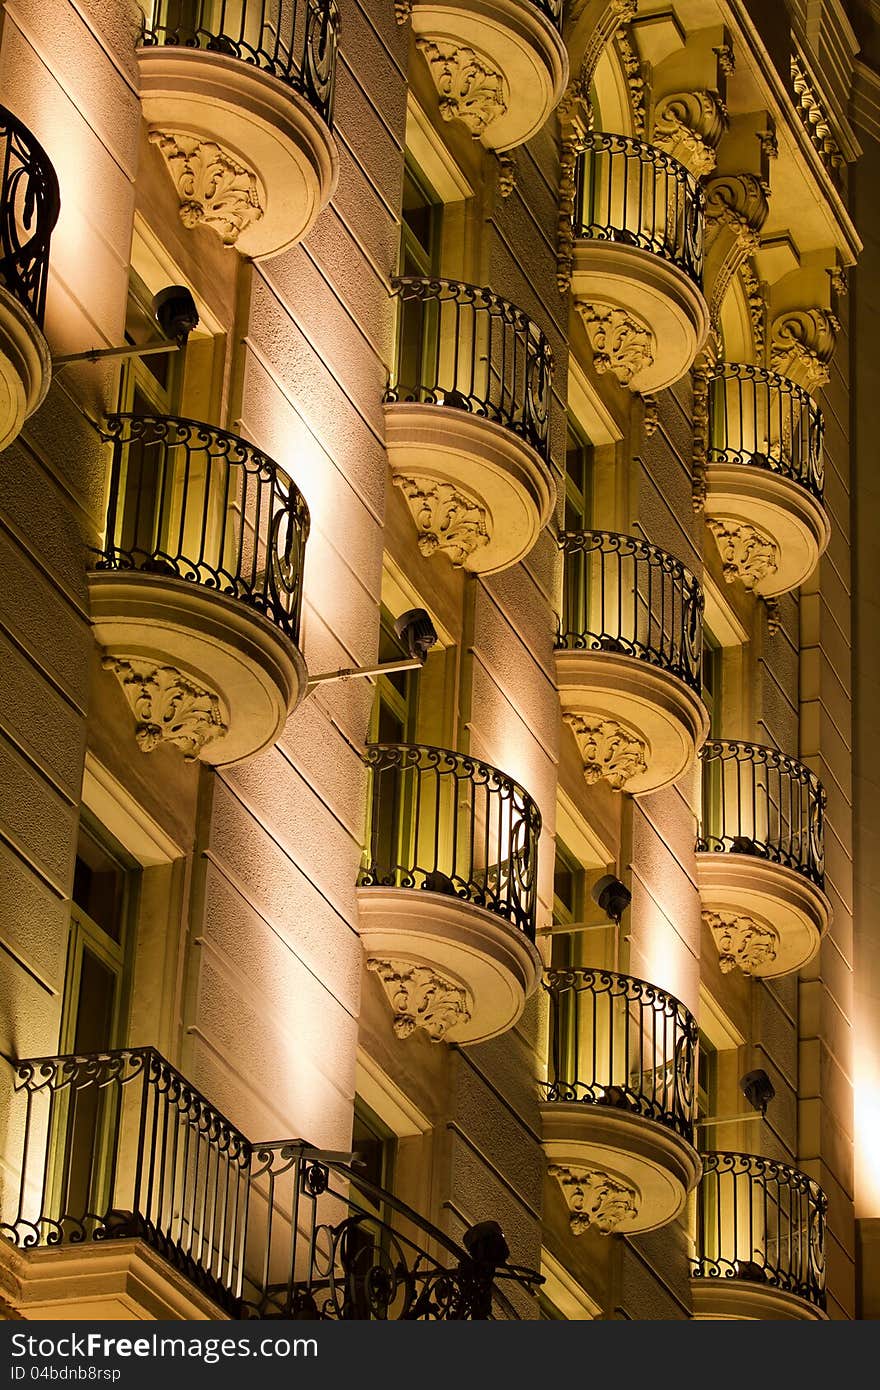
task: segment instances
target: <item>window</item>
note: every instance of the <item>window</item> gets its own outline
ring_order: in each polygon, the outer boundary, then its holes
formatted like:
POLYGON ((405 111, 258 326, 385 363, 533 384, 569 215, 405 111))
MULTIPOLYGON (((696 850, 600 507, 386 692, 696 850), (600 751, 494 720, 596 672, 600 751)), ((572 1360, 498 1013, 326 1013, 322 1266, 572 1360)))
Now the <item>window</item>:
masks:
POLYGON ((702 697, 710 718, 710 738, 716 739, 721 736, 722 677, 723 649, 709 628, 704 624, 702 667, 702 697))
POLYGON ((584 433, 569 414, 567 426, 566 461, 565 530, 577 531, 589 529, 591 524, 592 496, 592 446, 584 433))
POLYGON ((439 273, 440 264, 441 227, 443 207, 442 201, 411 159, 407 157, 405 166, 402 205, 401 247, 401 273, 405 275, 425 276, 439 273))
POLYGON ((553 918, 554 924, 563 925, 583 921, 584 893, 584 869, 577 859, 558 838, 554 866, 554 895, 553 918))
MULTIPOLYGON (((718 1096, 718 1051, 705 1033, 701 1030, 699 1034, 697 1090, 697 1119, 703 1119, 717 1114, 718 1096)), ((703 1130, 704 1134, 712 1132, 703 1130)))

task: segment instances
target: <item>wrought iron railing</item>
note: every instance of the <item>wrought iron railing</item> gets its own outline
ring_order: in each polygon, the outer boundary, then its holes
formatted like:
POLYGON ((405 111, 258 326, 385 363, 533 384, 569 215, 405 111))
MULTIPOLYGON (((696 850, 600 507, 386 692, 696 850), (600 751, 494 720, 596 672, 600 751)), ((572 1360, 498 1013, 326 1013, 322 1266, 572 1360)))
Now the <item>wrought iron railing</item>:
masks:
POLYGON ((562 25, 563 11, 563 0, 531 0, 535 7, 541 11, 554 25, 557 29, 561 29, 562 25))
POLYGON ((369 744, 365 754, 372 776, 370 835, 364 863, 358 878, 358 885, 421 889, 458 897, 494 913, 534 940, 537 891, 537 856, 542 817, 535 802, 513 779, 479 759, 440 748, 403 744, 369 744))
POLYGON ((120 414, 108 418, 106 438, 115 443, 104 546, 94 564, 97 570, 137 570, 186 580, 237 599, 264 614, 294 641, 298 641, 305 546, 309 528, 309 511, 299 491, 271 459, 245 440, 207 424, 179 418, 120 414))
POLYGON ((521 309, 486 288, 443 279, 402 276, 393 278, 392 290, 399 300, 398 347, 396 366, 384 398, 386 402, 406 401, 455 408, 489 419, 523 437, 545 459, 549 457, 549 417, 553 363, 550 345, 542 331, 521 309))
POLYGON ((719 1152, 702 1155, 703 1171, 697 1198, 696 1256, 692 1266, 693 1277, 751 1281, 796 1294, 823 1310, 825 1303, 825 1230, 826 1196, 811 1177, 782 1163, 746 1154, 719 1152))
POLYGON ((564 553, 563 603, 556 636, 556 649, 610 651, 636 657, 679 677, 695 690, 700 690, 704 596, 697 581, 679 560, 640 538, 599 531, 565 531, 559 535, 559 544, 564 553))
POLYGON ((663 151, 625 136, 597 132, 584 136, 584 148, 576 163, 576 188, 573 223, 575 240, 609 241, 643 248, 674 264, 699 285, 703 266, 705 199, 703 187, 684 165, 663 151))
POLYGON ((824 425, 822 413, 813 399, 802 387, 787 378, 749 364, 724 363, 709 371, 709 444, 707 459, 708 464, 743 464, 762 467, 799 483, 821 502, 824 489, 823 444, 824 425))
POLYGON ((531 1290, 542 1280, 534 1271, 512 1266, 501 1229, 492 1221, 470 1229, 460 1245, 392 1195, 363 1178, 347 1156, 324 1153, 299 1140, 253 1144, 153 1048, 26 1060, 15 1064, 14 1123, 22 1138, 20 1183, 6 1187, 0 1217, 0 1234, 22 1249, 141 1238, 235 1318, 404 1319, 477 1319, 518 1316, 499 1284, 531 1290))
POLYGON ((811 879, 821 889, 824 885, 824 819, 826 792, 812 769, 774 749, 743 741, 709 740, 700 751, 703 764, 703 805, 696 850, 749 854, 787 866, 811 879))
POLYGON ((179 46, 232 56, 271 74, 299 92, 329 125, 332 117, 339 22, 337 0, 143 0, 144 12, 140 42, 143 46, 179 46))
POLYGON ((550 1003, 550 1074, 542 1089, 547 1102, 577 1102, 629 1111, 653 1120, 693 1142, 698 1031, 695 1019, 679 1000, 648 982, 610 971, 581 967, 548 969, 542 981, 550 1003))
POLYGON ((26 308, 41 328, 44 318, 51 235, 60 212, 60 196, 57 176, 46 153, 20 120, 4 107, 0 106, 0 158, 2 162, 0 181, 0 285, 26 308))

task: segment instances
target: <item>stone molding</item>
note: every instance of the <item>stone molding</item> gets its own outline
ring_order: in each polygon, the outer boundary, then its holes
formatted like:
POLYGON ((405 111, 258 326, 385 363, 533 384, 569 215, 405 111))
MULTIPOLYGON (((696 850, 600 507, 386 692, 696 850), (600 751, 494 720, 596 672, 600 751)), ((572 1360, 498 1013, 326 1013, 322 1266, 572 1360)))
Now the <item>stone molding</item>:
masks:
POLYGON ((640 1195, 635 1187, 625 1184, 602 1169, 589 1167, 573 1167, 551 1163, 548 1167, 549 1175, 559 1183, 570 1211, 570 1227, 575 1236, 583 1235, 591 1226, 605 1236, 615 1231, 622 1221, 634 1219, 639 1213, 640 1195))
POLYGON ((429 558, 439 551, 447 554, 454 567, 462 567, 474 552, 486 545, 491 539, 491 523, 486 508, 458 487, 432 478, 394 474, 393 481, 405 497, 419 534, 418 545, 422 554, 429 558))
POLYGON ((629 386, 636 376, 655 362, 656 342, 650 327, 622 309, 578 301, 576 307, 584 323, 593 352, 594 367, 599 374, 611 372, 623 386, 629 386))
POLYGON ((219 697, 170 665, 161 666, 147 660, 125 660, 107 656, 101 661, 104 669, 112 672, 118 680, 136 720, 136 741, 142 752, 149 753, 164 743, 180 748, 186 761, 196 761, 207 743, 229 731, 222 717, 219 697))
POLYGON ((835 351, 837 335, 841 327, 840 322, 830 310, 819 308, 805 308, 786 311, 774 319, 770 339, 770 365, 772 370, 793 379, 811 394, 828 383, 830 376, 829 365, 835 351))
POLYGON ((588 785, 593 785, 603 778, 616 790, 623 790, 630 779, 647 771, 647 757, 649 750, 646 742, 615 720, 605 717, 590 717, 566 711, 563 715, 564 722, 572 729, 584 764, 584 776, 588 785))
POLYGON ((767 923, 759 921, 749 915, 730 912, 706 911, 702 915, 711 932, 719 954, 719 965, 722 973, 729 973, 738 967, 744 975, 751 975, 760 968, 776 960, 779 946, 779 936, 767 923))
POLYGON ((505 79, 484 54, 442 36, 421 35, 416 37, 416 45, 426 61, 439 96, 440 115, 445 120, 460 119, 474 139, 479 139, 492 121, 507 112, 508 104, 505 79))
POLYGON ((835 174, 847 162, 833 130, 826 109, 814 90, 804 65, 798 55, 791 55, 791 79, 797 109, 814 145, 827 169, 835 174))
POLYGON ((378 976, 384 988, 394 1015, 393 1030, 398 1039, 407 1039, 421 1026, 433 1042, 442 1042, 450 1029, 471 1021, 474 1002, 466 989, 430 967, 403 960, 368 957, 366 964, 368 970, 378 976))
POLYGON ((243 165, 218 143, 193 136, 153 128, 149 133, 150 142, 156 145, 162 155, 175 186, 180 204, 179 213, 182 223, 189 229, 202 225, 209 228, 219 236, 224 246, 234 246, 242 232, 264 215, 257 178, 254 172, 243 165))
POLYGON ((706 522, 715 539, 721 556, 724 579, 728 584, 740 580, 748 591, 752 591, 767 577, 777 572, 779 563, 779 548, 773 539, 749 523, 721 517, 709 517, 706 522))

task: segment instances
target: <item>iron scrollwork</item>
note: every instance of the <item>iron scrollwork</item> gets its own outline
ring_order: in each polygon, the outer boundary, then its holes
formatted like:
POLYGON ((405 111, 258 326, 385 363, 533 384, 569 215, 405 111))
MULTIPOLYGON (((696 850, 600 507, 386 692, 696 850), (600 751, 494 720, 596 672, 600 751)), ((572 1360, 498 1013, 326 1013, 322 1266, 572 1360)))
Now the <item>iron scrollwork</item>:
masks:
POLYGON ((43 326, 51 236, 60 212, 60 195, 57 177, 46 152, 20 120, 4 107, 0 107, 0 159, 3 163, 0 181, 0 284, 28 311, 39 326, 43 326))
POLYGON ((709 422, 707 464, 740 464, 763 468, 799 483, 822 503, 824 490, 823 438, 824 418, 820 408, 804 388, 785 377, 750 364, 725 362, 707 371, 709 422))

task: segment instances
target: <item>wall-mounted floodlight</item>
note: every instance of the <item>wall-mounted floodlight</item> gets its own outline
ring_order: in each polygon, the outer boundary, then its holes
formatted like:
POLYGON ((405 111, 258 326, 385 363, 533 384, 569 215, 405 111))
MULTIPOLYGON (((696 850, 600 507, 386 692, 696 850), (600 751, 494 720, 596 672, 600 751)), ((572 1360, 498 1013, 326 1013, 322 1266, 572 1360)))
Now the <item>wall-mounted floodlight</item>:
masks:
POLYGON ((102 360, 149 356, 176 351, 184 346, 189 336, 199 324, 199 315, 193 296, 185 286, 176 285, 165 287, 154 296, 152 307, 155 319, 165 336, 157 341, 140 345, 128 344, 113 348, 91 349, 54 358, 52 364, 54 372, 69 363, 81 361, 93 363, 102 360))
POLYGON ((437 634, 427 610, 417 608, 407 611, 396 620, 394 627, 395 635, 409 653, 408 658, 381 663, 373 666, 341 668, 309 677, 307 691, 309 692, 319 684, 361 677, 373 677, 378 675, 421 668, 425 663, 429 649, 438 642, 437 634))

